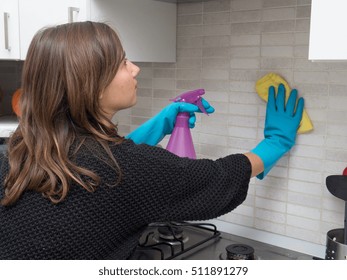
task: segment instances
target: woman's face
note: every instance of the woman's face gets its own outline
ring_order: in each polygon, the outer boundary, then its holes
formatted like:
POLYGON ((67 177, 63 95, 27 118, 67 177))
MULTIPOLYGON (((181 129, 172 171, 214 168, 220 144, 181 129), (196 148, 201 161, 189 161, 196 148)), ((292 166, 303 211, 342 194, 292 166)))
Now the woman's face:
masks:
POLYGON ((104 92, 100 94, 100 105, 110 120, 113 116, 118 110, 126 109, 135 105, 137 100, 136 95, 137 87, 137 83, 136 76, 140 73, 140 68, 127 59, 124 59, 121 64, 113 80, 104 91, 104 92))

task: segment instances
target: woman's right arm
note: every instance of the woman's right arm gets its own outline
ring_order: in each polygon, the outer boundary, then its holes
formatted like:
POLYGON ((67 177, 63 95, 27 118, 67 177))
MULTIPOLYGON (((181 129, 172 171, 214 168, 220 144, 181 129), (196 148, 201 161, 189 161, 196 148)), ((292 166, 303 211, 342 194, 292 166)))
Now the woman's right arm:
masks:
POLYGON ((245 153, 244 155, 248 158, 250 162, 252 167, 252 171, 251 176, 252 177, 256 176, 264 171, 264 166, 263 162, 260 157, 255 154, 250 152, 251 153, 245 153))

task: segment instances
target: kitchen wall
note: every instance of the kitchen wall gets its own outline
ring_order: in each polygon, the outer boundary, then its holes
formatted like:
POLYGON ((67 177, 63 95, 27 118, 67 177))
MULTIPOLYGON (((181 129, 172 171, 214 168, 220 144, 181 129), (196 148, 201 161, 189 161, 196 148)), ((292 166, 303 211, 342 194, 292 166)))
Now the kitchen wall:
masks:
MULTIPOLYGON (((347 163, 347 62, 308 62, 308 52, 310 17, 310 0, 217 0, 178 4, 177 47, 177 63, 138 63, 142 70, 139 76, 138 104, 132 109, 121 113, 115 120, 119 122, 120 131, 124 134, 135 128, 167 104, 169 99, 186 90, 205 87, 206 97, 216 109, 215 113, 209 116, 199 116, 193 135, 198 157, 215 159, 233 153, 241 153, 251 150, 263 137, 265 103, 255 94, 255 84, 258 79, 269 72, 275 72, 283 76, 291 86, 297 88, 300 95, 305 98, 306 109, 313 122, 314 130, 306 134, 302 134, 297 137, 297 144, 286 157, 283 157, 264 180, 252 179, 248 197, 245 203, 232 212, 218 219, 224 222, 317 244, 324 245, 327 231, 331 229, 343 226, 344 203, 330 194, 326 189, 325 180, 326 176, 332 174, 341 174, 347 163)), ((161 142, 165 148, 168 139, 161 142)))

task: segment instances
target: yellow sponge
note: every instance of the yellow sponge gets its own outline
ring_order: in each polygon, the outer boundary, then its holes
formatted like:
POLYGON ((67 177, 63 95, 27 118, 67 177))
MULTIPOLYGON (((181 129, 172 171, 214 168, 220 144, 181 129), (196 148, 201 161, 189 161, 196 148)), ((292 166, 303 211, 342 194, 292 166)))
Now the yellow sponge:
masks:
MULTIPOLYGON (((270 86, 274 86, 276 89, 281 83, 285 86, 286 92, 286 102, 287 102, 291 89, 288 84, 282 77, 275 73, 270 73, 260 78, 256 83, 256 91, 261 98, 265 101, 267 102, 268 100, 268 90, 270 86)), ((302 118, 298 131, 298 133, 305 133, 310 131, 313 130, 313 125, 308 115, 304 109, 302 118)))

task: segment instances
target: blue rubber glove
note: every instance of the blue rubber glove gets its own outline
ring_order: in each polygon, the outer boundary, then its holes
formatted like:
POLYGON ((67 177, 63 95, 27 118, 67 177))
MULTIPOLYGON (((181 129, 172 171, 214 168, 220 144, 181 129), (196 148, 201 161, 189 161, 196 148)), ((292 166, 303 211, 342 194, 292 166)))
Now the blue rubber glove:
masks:
POLYGON ((285 88, 283 84, 279 84, 277 96, 275 98, 275 89, 272 85, 269 89, 268 101, 267 105, 265 122, 264 135, 265 139, 258 144, 251 152, 259 156, 262 160, 264 164, 264 170, 261 174, 257 175, 257 179, 263 179, 280 158, 290 150, 294 146, 297 132, 302 116, 304 105, 304 99, 300 97, 297 103, 297 90, 293 89, 288 99, 287 104, 285 104, 285 88))
MULTIPOLYGON (((141 144, 156 145, 167 135, 172 133, 175 123, 177 114, 183 112, 190 113, 189 123, 189 127, 192 128, 195 126, 196 117, 194 112, 202 112, 196 105, 188 103, 180 102, 174 102, 164 108, 163 110, 140 126, 128 135, 126 137, 127 139, 131 139, 137 144, 141 144)), ((202 103, 207 113, 213 113, 214 109, 206 100, 202 99, 202 103)))

